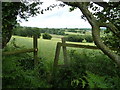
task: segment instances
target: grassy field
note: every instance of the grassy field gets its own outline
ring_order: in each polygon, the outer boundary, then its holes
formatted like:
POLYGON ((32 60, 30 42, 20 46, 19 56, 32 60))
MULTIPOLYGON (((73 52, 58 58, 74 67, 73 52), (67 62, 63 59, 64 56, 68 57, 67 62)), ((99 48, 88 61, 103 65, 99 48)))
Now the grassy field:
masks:
POLYGON ((65 34, 76 35, 90 35, 92 33, 90 32, 86 32, 85 34, 72 32, 65 32, 65 34))
MULTIPOLYGON (((38 53, 39 57, 45 58, 47 60, 53 61, 54 59, 55 53, 57 42, 61 42, 61 38, 60 37, 62 36, 54 35, 52 39, 51 40, 41 39, 43 38, 38 39, 38 49, 39 49, 38 53)), ((14 37, 15 39, 15 43, 16 41, 17 46, 23 46, 28 48, 32 48, 33 46, 33 39, 32 38, 24 37, 17 36, 13 36, 11 39, 11 42, 14 37)), ((69 43, 79 44, 88 45, 94 45, 94 43, 86 43, 72 42, 66 42, 69 43)), ((69 50, 73 49, 78 50, 79 53, 82 49, 83 50, 85 51, 85 49, 71 48, 67 48, 67 50, 69 50)), ((63 57, 62 48, 61 51, 59 59, 62 61, 63 61, 63 57)))

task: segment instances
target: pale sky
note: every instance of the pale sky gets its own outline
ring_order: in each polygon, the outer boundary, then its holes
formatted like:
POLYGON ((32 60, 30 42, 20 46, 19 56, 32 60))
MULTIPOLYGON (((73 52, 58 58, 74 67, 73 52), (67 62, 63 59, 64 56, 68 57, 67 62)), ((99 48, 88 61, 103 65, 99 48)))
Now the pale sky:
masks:
MULTIPOLYGON (((73 10, 75 11, 69 12, 69 8, 71 8, 66 5, 65 7, 55 8, 51 11, 45 11, 44 14, 40 14, 34 17, 30 17, 28 20, 28 21, 21 20, 23 21, 19 24, 22 26, 28 26, 32 27, 47 28, 45 27, 52 28, 67 28, 65 27, 70 28, 91 28, 91 27, 88 22, 82 19, 81 18, 82 13, 80 13, 82 12, 78 9, 73 10)), ((55 4, 60 3, 60 1, 50 0, 44 0, 44 4, 42 6, 43 8, 52 4, 57 3, 55 4)))

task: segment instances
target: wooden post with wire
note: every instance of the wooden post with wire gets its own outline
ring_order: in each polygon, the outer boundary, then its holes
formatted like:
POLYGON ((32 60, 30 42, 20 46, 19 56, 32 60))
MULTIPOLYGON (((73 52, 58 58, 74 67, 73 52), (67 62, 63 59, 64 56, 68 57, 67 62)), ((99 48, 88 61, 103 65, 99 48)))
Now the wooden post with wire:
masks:
POLYGON ((33 42, 34 54, 33 52, 34 58, 34 65, 35 67, 38 63, 38 47, 37 36, 33 36, 33 42))

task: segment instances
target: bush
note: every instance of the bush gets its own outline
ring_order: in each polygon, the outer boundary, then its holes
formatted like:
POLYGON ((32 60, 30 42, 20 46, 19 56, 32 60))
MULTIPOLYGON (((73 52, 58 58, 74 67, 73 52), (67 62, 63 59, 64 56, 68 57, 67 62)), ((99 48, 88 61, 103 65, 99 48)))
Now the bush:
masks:
MULTIPOLYGON (((78 71, 81 72, 83 71, 84 74, 84 72, 83 70, 86 70, 86 74, 88 74, 84 76, 85 78, 85 79, 84 81, 82 77, 82 79, 84 82, 88 84, 89 88, 116 88, 116 90, 119 90, 120 86, 120 83, 117 82, 120 82, 120 68, 116 67, 116 64, 103 54, 103 53, 99 51, 94 52, 91 50, 85 50, 85 49, 81 52, 82 51, 78 52, 77 50, 73 50, 69 51, 70 61, 74 61, 71 63, 76 63, 74 68, 81 65, 81 68, 76 68, 76 70, 80 70, 79 69, 82 71, 78 71), (82 54, 79 54, 80 53, 82 54), (86 68, 83 68, 84 67, 86 68)), ((79 80, 78 78, 77 80, 79 80)))
POLYGON ((37 68, 35 70, 33 63, 34 65, 34 62, 32 58, 26 54, 22 55, 24 54, 21 54, 17 55, 11 55, 8 57, 3 57, 3 66, 4 64, 2 71, 2 88, 43 88, 50 87, 48 82, 47 81, 47 77, 48 77, 46 73, 46 69, 44 65, 42 60, 39 60, 42 62, 39 62, 39 67, 35 67, 37 68))
POLYGON ((90 35, 85 35, 85 38, 86 42, 93 42, 93 37, 90 35))
MULTIPOLYGON (((39 63, 37 67, 34 67, 34 61, 32 57, 32 56, 27 53, 23 53, 21 54, 11 55, 7 56, 3 56, 2 63, 3 67, 2 68, 2 87, 3 89, 12 88, 48 88, 46 87, 50 88, 51 87, 47 81, 48 81, 47 79, 48 75, 46 70, 47 70, 44 62, 42 62, 46 60, 40 59, 40 62, 37 63, 39 63)), ((10 45, 4 48, 5 49, 4 51, 18 50, 15 48, 10 43, 10 45)), ((19 48, 23 49, 22 47, 19 48)))
POLYGON ((84 39, 82 35, 68 35, 66 40, 68 41, 75 42, 82 42, 84 39))
POLYGON ((43 36, 43 39, 51 39, 52 37, 50 34, 46 33, 45 33, 41 36, 43 36))
POLYGON ((75 58, 77 59, 72 58, 72 55, 74 55, 74 51, 73 51, 71 52, 70 53, 70 57, 71 55, 69 65, 65 67, 59 67, 56 71, 54 79, 54 85, 53 83, 54 88, 86 88, 88 87, 86 79, 84 78, 86 75, 86 67, 84 63, 82 63, 86 60, 84 59, 80 59, 82 60, 78 59, 79 56, 75 58), (85 82, 83 81, 84 79, 85 81, 85 82))
POLYGON ((57 35, 65 35, 65 32, 63 31, 59 31, 58 30, 57 35))

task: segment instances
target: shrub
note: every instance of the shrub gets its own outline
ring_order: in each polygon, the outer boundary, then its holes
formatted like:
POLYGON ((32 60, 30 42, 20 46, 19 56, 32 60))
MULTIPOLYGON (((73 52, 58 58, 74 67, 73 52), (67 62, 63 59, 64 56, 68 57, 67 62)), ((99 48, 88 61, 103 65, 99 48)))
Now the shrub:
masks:
MULTIPOLYGON (((47 70, 44 62, 42 62, 46 60, 40 59, 40 62, 37 63, 39 63, 37 67, 34 67, 34 61, 32 57, 32 56, 27 53, 23 53, 21 54, 11 55, 7 56, 3 56, 2 66, 3 64, 2 71, 2 86, 3 90, 5 88, 48 88, 46 87, 50 88, 51 87, 47 81, 47 76, 48 78, 46 71, 47 73, 46 69, 47 70)), ((4 51, 10 51, 12 48, 12 50, 16 50, 16 49, 12 47, 15 47, 10 44, 7 48, 6 46, 4 51)), ((22 47, 21 48, 22 50, 22 47)))
MULTIPOLYGON (((78 70, 80 69, 82 73, 82 70, 86 70, 86 74, 88 74, 83 77, 85 77, 85 81, 82 77, 82 80, 86 83, 88 83, 89 88, 116 88, 116 90, 118 90, 120 88, 120 84, 117 83, 120 82, 120 68, 116 67, 116 64, 107 57, 105 55, 104 56, 102 52, 98 51, 94 52, 87 50, 84 49, 81 53, 81 50, 79 54, 77 50, 73 50, 69 51, 70 61, 74 61, 71 63, 75 63, 76 61, 75 67, 78 66, 82 65, 81 69, 75 68, 78 70), (85 69, 83 67, 84 65, 85 69)), ((84 71, 83 72, 84 74, 84 71)))
POLYGON ((69 65, 65 67, 59 67, 56 72, 55 74, 54 81, 54 85, 53 83, 54 88, 87 88, 87 82, 85 78, 84 78, 86 75, 86 67, 84 63, 82 62, 86 60, 80 59, 82 60, 78 59, 79 55, 76 59, 72 58, 72 55, 74 55, 74 51, 73 51, 71 52, 70 53, 70 57, 71 55, 69 65))
POLYGON ((63 31, 59 31, 58 30, 57 35, 65 35, 65 32, 63 31))
POLYGON ((84 39, 82 35, 68 35, 67 37, 67 41, 76 42, 82 42, 84 39))
POLYGON ((86 42, 93 42, 93 37, 90 35, 85 35, 85 38, 86 42))
POLYGON ((43 39, 51 39, 52 37, 50 34, 46 33, 45 33, 41 36, 43 36, 43 39))

